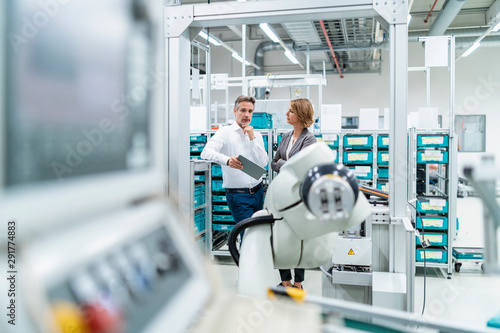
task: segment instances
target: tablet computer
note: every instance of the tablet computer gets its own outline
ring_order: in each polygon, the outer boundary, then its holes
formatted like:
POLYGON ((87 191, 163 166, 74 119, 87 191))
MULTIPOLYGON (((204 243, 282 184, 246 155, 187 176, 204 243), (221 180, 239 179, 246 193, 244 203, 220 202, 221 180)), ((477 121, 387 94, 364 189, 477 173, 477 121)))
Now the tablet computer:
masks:
POLYGON ((242 171, 249 175, 257 180, 259 180, 267 171, 267 170, 256 164, 245 157, 239 154, 238 158, 243 165, 243 169, 240 171, 242 171))

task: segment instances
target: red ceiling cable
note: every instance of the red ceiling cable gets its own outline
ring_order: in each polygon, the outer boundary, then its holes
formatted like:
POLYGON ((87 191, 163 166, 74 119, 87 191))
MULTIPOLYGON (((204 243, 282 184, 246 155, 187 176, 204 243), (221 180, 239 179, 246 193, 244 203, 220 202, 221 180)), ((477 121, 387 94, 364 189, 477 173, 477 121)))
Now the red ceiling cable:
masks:
POLYGON ((320 19, 320 23, 325 36, 327 42, 329 47, 335 63, 340 75, 340 79, 344 77, 341 71, 336 57, 334 52, 329 38, 323 21, 321 20, 320 19))
POLYGON ((439 0, 435 0, 435 1, 430 10, 425 20, 423 21, 426 23, 427 23, 430 16, 435 6, 438 1, 439 0))

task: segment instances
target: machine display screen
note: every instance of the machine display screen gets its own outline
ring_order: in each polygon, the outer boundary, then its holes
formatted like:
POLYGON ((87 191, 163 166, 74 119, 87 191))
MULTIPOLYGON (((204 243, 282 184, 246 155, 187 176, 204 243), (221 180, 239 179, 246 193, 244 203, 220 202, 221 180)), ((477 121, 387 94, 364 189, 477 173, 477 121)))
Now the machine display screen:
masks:
POLYGON ((6 141, 5 150, 4 184, 8 187, 43 181, 54 181, 59 182, 81 176, 144 169, 151 164, 149 105, 151 92, 159 85, 159 75, 152 66, 151 28, 143 13, 138 13, 134 1, 109 0, 96 2, 83 0, 42 2, 25 0, 8 0, 7 5, 7 20, 5 102, 5 122, 1 131, 6 141))

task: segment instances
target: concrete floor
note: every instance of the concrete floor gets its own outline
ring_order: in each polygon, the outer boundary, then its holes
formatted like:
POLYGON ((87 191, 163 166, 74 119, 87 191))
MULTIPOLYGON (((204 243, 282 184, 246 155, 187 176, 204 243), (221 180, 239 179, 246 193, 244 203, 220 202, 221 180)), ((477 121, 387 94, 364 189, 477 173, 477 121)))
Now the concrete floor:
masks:
MULTIPOLYGON (((443 273, 437 269, 427 269, 426 286, 426 303, 424 316, 430 319, 439 318, 456 324, 462 323, 479 328, 485 326, 488 319, 500 312, 500 276, 489 276, 482 273, 480 265, 473 262, 465 262, 459 273, 454 272, 451 279, 446 279, 443 273)), ((483 232, 482 203, 477 197, 458 198, 458 206, 457 215, 460 222, 458 234, 453 246, 458 247, 483 247, 483 232)), ((238 271, 231 258, 219 256, 212 263, 226 287, 230 290, 236 291, 236 284, 238 271)), ((307 270, 303 288, 311 295, 322 296, 322 273, 318 270, 307 270)), ((421 314, 424 296, 424 280, 423 269, 417 269, 415 295, 415 312, 421 314)), ((279 272, 275 270, 276 284, 280 283, 279 272)))

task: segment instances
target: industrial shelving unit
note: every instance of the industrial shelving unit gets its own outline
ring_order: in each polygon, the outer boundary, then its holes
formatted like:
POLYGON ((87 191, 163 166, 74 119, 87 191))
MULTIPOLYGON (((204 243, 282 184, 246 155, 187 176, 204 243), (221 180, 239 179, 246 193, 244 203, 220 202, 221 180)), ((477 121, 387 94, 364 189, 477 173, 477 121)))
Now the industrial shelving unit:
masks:
MULTIPOLYGON (((457 173, 457 140, 454 129, 455 71, 455 36, 447 36, 445 40, 447 51, 447 60, 438 64, 426 61, 424 67, 408 67, 408 72, 423 71, 426 75, 426 107, 431 107, 431 80, 430 76, 432 67, 447 67, 449 76, 449 82, 448 129, 436 129, 422 130, 410 129, 409 139, 408 200, 416 199, 416 208, 422 217, 415 213, 416 228, 420 230, 424 238, 430 241, 430 246, 423 250, 417 238, 416 261, 416 266, 446 269, 448 278, 451 278, 453 269, 452 255, 453 249, 452 245, 456 232, 457 218, 456 214, 458 178, 457 173), (430 169, 432 164, 437 170, 430 169)), ((426 40, 439 37, 420 37, 419 41, 426 42, 426 40)))
POLYGON ((212 206, 212 218, 210 222, 208 230, 209 234, 209 239, 210 255, 229 255, 228 251, 220 249, 227 243, 228 232, 232 230, 234 226, 234 220, 230 212, 227 202, 225 190, 222 186, 222 169, 220 165, 212 163, 212 180, 211 178, 212 186, 211 198, 212 206))
POLYGON ((210 200, 211 182, 211 167, 209 162, 194 160, 190 162, 190 163, 191 184, 190 193, 191 202, 190 209, 190 220, 192 224, 190 227, 192 228, 194 234, 194 238, 197 242, 203 254, 208 253, 207 228, 211 219, 211 204, 210 200))
POLYGON ((457 194, 457 153, 456 140, 450 134, 450 130, 418 131, 414 129, 410 131, 409 143, 412 147, 410 159, 413 171, 412 188, 413 193, 409 195, 416 199, 415 208, 419 211, 415 215, 416 227, 420 232, 424 240, 431 242, 429 247, 423 248, 417 238, 416 261, 416 267, 425 267, 441 268, 446 270, 448 278, 451 278, 453 269, 452 252, 452 244, 456 234, 457 218, 456 214, 457 194))
POLYGON ((336 163, 343 163, 354 171, 361 183, 386 191, 388 191, 388 165, 389 161, 388 144, 388 131, 384 130, 343 130, 340 132, 322 132, 316 129, 314 133, 318 140, 324 142, 337 154, 336 163))
POLYGON ((361 134, 355 133, 357 134, 344 134, 342 138, 342 163, 353 170, 359 181, 369 186, 373 185, 373 165, 374 160, 373 143, 373 136, 369 133, 361 134))

